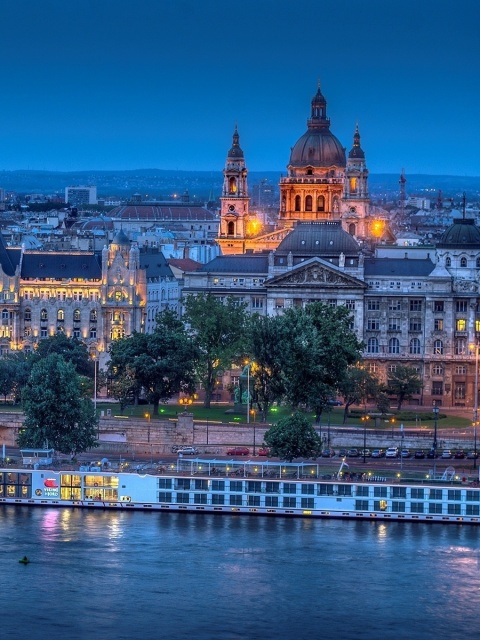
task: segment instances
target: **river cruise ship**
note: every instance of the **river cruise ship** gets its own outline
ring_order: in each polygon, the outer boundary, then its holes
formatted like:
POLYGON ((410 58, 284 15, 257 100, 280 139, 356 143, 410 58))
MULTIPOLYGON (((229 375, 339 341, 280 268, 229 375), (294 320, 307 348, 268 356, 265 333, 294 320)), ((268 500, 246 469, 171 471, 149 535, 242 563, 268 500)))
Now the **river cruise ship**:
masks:
POLYGON ((115 467, 107 460, 73 470, 55 468, 0 468, 0 504, 99 509, 133 509, 185 512, 205 512, 227 514, 273 515, 324 518, 338 518, 480 524, 480 491, 478 478, 458 477, 451 466, 435 479, 428 473, 422 478, 404 480, 399 474, 388 476, 351 473, 342 462, 337 472, 325 475, 325 470, 314 462, 286 463, 269 461, 261 462, 233 460, 179 459, 175 463, 164 465, 147 464, 131 468, 120 464, 115 467))

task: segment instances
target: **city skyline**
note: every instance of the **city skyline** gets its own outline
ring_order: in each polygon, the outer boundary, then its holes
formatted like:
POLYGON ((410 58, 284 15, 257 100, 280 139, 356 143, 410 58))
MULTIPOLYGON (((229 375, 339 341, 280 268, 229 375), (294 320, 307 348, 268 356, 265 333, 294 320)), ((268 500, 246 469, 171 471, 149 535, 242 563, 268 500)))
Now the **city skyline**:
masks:
POLYGON ((357 122, 368 167, 371 173, 406 173, 479 176, 480 169, 476 152, 480 137, 473 107, 480 93, 475 81, 479 48, 475 32, 480 16, 480 7, 475 0, 462 0, 454 6, 447 0, 404 1, 400 7, 373 0, 358 4, 346 0, 316 3, 303 13, 288 0, 246 0, 238 10, 231 6, 227 12, 214 0, 178 0, 173 3, 144 0, 134 5, 126 0, 105 0, 101 3, 21 0, 2 7, 3 41, 2 51, 4 92, 0 138, 2 146, 1 170, 28 169, 60 171, 156 168, 211 171, 221 168, 236 124, 249 171, 286 171, 290 149, 304 132, 318 80, 326 99, 331 129, 348 151, 357 122))

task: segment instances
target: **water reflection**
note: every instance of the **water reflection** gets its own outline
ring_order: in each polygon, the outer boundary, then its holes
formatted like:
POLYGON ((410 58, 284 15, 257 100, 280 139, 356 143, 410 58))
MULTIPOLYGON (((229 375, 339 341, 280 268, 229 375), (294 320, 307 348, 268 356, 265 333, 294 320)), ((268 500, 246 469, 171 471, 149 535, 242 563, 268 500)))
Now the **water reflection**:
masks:
POLYGON ((98 640, 128 640, 132 638, 182 640, 190 636, 203 640, 227 640, 231 638, 271 638, 295 636, 295 640, 310 640, 321 635, 322 640, 382 638, 382 640, 452 638, 459 634, 468 640, 470 629, 476 629, 480 598, 478 573, 479 531, 476 527, 398 523, 384 523, 159 513, 91 511, 0 507, 0 588, 8 597, 8 617, 3 618, 2 637, 18 637, 18 620, 22 620, 23 637, 36 640, 47 635, 50 640, 81 640, 92 635, 98 640), (19 572, 18 554, 31 556, 32 563, 19 572))

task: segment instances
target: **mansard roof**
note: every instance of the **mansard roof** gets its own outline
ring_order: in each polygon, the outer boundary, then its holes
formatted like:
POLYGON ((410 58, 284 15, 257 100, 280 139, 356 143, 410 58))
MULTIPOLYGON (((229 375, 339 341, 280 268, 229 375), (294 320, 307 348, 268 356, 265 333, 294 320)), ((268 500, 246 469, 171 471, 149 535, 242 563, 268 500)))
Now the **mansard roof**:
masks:
POLYGON ((21 278, 30 280, 47 278, 57 280, 72 279, 76 278, 86 280, 101 280, 102 273, 100 260, 97 254, 89 252, 58 252, 26 251, 23 256, 21 272, 21 278))
POLYGON ((268 270, 268 255, 259 255, 241 254, 239 255, 232 255, 218 256, 209 262, 200 267, 196 272, 219 273, 248 274, 267 274, 268 270))
POLYGON ((173 277, 173 273, 162 252, 149 252, 147 253, 140 253, 140 267, 146 271, 147 278, 158 277, 173 277))
POLYGON ((213 221, 218 219, 215 213, 200 206, 172 206, 140 205, 124 205, 116 208, 109 212, 110 217, 117 220, 132 221, 170 222, 191 221, 213 221))
POLYGON ((361 249, 355 239, 342 228, 340 221, 332 221, 303 222, 298 224, 282 241, 279 245, 276 251, 277 255, 291 251, 293 255, 306 256, 325 256, 338 255, 343 252, 346 255, 358 255, 361 249))
POLYGON ((411 277, 424 277, 428 276, 433 272, 435 265, 430 259, 386 258, 366 258, 364 262, 364 268, 365 278, 374 276, 411 277))

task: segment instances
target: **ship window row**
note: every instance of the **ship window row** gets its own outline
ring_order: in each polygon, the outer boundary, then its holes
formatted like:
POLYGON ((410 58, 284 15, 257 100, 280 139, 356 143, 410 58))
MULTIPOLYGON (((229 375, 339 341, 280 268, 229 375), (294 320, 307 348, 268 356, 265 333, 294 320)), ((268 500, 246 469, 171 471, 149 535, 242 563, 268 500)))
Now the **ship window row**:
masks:
POLYGON ((272 507, 315 509, 315 503, 314 498, 302 497, 303 498, 274 496, 246 495, 247 496, 237 495, 213 494, 210 496, 204 493, 197 493, 191 494, 187 492, 159 492, 158 497, 158 502, 168 504, 188 504, 211 505, 262 507, 272 507))
POLYGON ((476 516, 480 515, 480 505, 476 504, 467 504, 462 510, 462 504, 453 502, 445 505, 439 502, 421 502, 413 501, 409 502, 392 500, 391 505, 391 509, 388 509, 388 502, 385 500, 373 500, 373 509, 371 509, 369 500, 362 500, 356 499, 354 508, 358 511, 386 511, 393 513, 408 513, 438 515, 459 515, 476 516))
MULTIPOLYGON (((423 500, 427 499, 434 500, 462 501, 462 489, 441 489, 417 487, 410 488, 398 486, 377 486, 325 483, 302 483, 251 481, 234 481, 181 478, 160 478, 158 482, 158 489, 173 489, 189 491, 228 491, 232 493, 271 493, 311 495, 325 495, 378 497, 423 500)), ((480 490, 466 490, 464 499, 468 502, 480 502, 480 490)))

